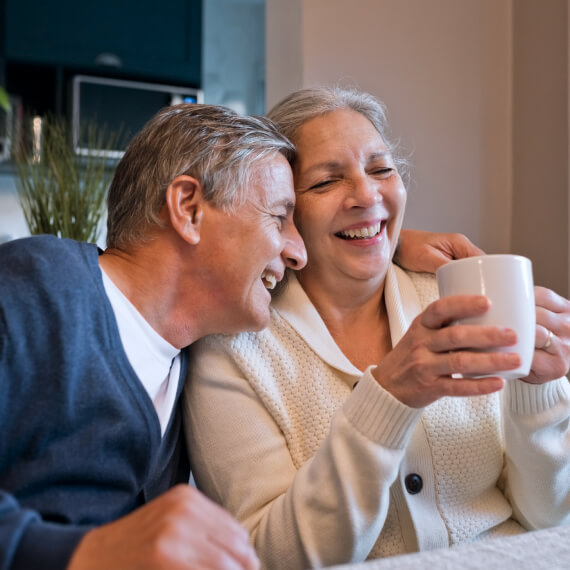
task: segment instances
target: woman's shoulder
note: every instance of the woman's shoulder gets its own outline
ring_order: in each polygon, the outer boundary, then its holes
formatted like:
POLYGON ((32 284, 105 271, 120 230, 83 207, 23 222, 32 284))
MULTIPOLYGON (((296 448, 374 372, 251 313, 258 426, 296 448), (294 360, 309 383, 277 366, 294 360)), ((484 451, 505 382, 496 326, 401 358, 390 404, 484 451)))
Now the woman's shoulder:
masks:
POLYGON ((272 343, 272 341, 276 336, 280 336, 280 332, 284 325, 283 320, 277 311, 272 307, 270 307, 270 321, 267 327, 259 331, 249 331, 232 334, 214 334, 204 337, 196 342, 192 346, 192 352, 201 351, 218 351, 230 353, 240 352, 249 353, 253 350, 259 351, 262 347, 272 343))
POLYGON ((423 310, 431 303, 439 298, 439 293, 436 279, 434 274, 430 273, 421 273, 406 270, 405 272, 411 281, 416 291, 423 310))

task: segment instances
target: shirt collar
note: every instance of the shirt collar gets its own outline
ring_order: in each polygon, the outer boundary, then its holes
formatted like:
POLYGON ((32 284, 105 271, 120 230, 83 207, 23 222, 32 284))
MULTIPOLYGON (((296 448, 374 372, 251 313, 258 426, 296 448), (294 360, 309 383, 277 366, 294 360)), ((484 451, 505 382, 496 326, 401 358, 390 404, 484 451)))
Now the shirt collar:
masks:
MULTIPOLYGON (((353 376, 361 376, 363 372, 353 365, 341 351, 328 330, 324 322, 306 294, 296 277, 292 273, 286 288, 277 299, 273 301, 273 309, 293 327, 297 332, 318 355, 323 360, 336 369, 353 376)), ((420 301, 412 282, 407 274, 400 268, 391 264, 387 272, 385 284, 385 297, 393 347, 397 344, 421 309, 420 301)))

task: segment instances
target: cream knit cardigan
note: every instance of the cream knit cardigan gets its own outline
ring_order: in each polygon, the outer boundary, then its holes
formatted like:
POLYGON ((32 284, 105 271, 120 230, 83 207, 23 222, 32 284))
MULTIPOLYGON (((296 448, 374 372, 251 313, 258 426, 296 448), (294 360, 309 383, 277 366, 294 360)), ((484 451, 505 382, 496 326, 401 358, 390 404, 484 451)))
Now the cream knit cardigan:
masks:
MULTIPOLYGON (((250 532, 264 568, 289 570, 324 566, 470 542, 488 536, 515 534, 527 529, 570 523, 570 387, 566 377, 540 386, 510 380, 500 395, 466 398, 444 398, 423 409, 408 408, 376 383, 369 371, 359 371, 344 357, 296 279, 292 279, 283 295, 273 303, 270 326, 262 332, 210 337, 196 344, 186 394, 187 436, 197 486, 235 515, 250 532), (419 474, 423 482, 422 491, 414 495, 407 493, 404 480, 409 473, 419 474)), ((393 265, 386 276, 385 295, 393 345, 399 341, 416 315, 438 296, 433 275, 406 273, 393 265)))

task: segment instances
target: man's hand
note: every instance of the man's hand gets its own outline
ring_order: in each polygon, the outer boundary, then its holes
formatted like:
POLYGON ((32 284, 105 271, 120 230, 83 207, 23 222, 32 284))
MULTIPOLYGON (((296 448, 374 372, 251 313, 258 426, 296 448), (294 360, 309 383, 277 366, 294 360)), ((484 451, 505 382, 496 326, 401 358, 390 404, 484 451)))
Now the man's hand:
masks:
POLYGON ((248 533, 228 513, 191 486, 179 485, 124 518, 92 530, 85 535, 72 557, 68 570, 128 570, 132 569, 165 570, 199 569, 254 570, 259 568, 259 563, 254 551, 248 540, 248 533))
POLYGON ((434 273, 437 268, 450 260, 479 255, 486 253, 476 246, 463 234, 453 233, 438 233, 416 230, 402 230, 400 236, 400 242, 397 249, 394 261, 402 267, 411 271, 434 273))

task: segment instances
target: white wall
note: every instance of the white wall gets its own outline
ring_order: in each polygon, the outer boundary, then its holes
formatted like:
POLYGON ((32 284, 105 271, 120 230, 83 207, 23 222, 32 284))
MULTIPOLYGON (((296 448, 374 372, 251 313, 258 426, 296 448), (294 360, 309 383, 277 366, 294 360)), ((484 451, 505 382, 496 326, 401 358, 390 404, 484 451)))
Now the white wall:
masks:
POLYGON ((535 276, 540 276, 540 281, 560 292, 567 292, 569 247, 568 225, 569 180, 568 171, 569 155, 568 108, 569 102, 568 79, 568 0, 550 0, 543 2, 536 0, 516 0, 514 18, 514 110, 513 133, 513 218, 512 247, 514 251, 523 253, 532 259, 535 276))
MULTIPOLYGON (((406 226, 433 230, 461 231, 489 252, 509 252, 513 246, 513 226, 520 228, 523 223, 520 208, 515 213, 512 205, 520 203, 513 181, 514 172, 513 133, 514 101, 520 101, 514 92, 514 39, 515 11, 522 5, 536 11, 547 9, 558 19, 563 12, 567 32, 567 0, 375 0, 292 0, 294 19, 289 15, 290 2, 267 0, 267 102, 268 108, 292 89, 317 84, 353 84, 376 95, 387 104, 392 131, 412 154, 412 175, 406 222, 406 226), (299 44, 295 51, 287 42, 287 38, 299 44), (283 29, 285 21, 291 29, 283 29)), ((568 254, 548 259, 546 244, 540 244, 545 254, 535 275, 537 280, 568 294, 568 254)), ((567 201, 555 205, 566 217, 540 219, 541 224, 567 224, 567 201)), ((535 113, 548 113, 550 102, 547 94, 542 94, 542 105, 534 109, 535 113)), ((556 87, 569 94, 564 70, 556 87)), ((568 174, 556 182, 568 196, 568 174)), ((534 236, 540 235, 541 227, 527 225, 527 232, 534 236)), ((535 255, 517 240, 517 252, 535 255)), ((527 216, 532 213, 532 206, 527 199, 524 208, 527 216)), ((531 51, 540 53, 541 45, 527 44, 531 51)), ((517 42, 517 55, 525 52, 517 42)), ((546 58, 541 65, 547 69, 550 62, 546 58)), ((540 188, 540 192, 549 196, 548 189, 540 188)), ((527 119, 519 113, 516 121, 527 119)))

